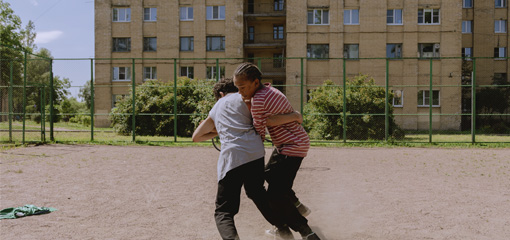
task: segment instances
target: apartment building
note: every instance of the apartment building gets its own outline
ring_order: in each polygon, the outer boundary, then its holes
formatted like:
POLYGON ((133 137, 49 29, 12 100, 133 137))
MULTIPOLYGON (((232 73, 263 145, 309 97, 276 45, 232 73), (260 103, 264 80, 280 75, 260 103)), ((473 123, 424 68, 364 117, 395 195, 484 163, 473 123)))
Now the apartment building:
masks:
POLYGON ((275 83, 287 95, 296 109, 306 100, 306 91, 329 79, 340 85, 344 76, 350 77, 360 73, 372 75, 378 85, 384 86, 386 80, 397 97, 392 100, 397 123, 404 129, 419 130, 429 128, 429 100, 430 80, 433 84, 432 127, 438 130, 459 130, 461 126, 461 113, 469 111, 469 94, 458 86, 471 84, 473 63, 469 57, 488 57, 476 60, 476 83, 489 85, 507 79, 509 64, 507 58, 509 8, 506 0, 387 0, 374 1, 354 0, 315 0, 295 1, 273 0, 184 0, 168 1, 146 0, 95 0, 95 58, 109 60, 95 60, 95 98, 96 126, 109 125, 106 115, 110 112, 117 97, 127 94, 133 76, 136 84, 141 84, 147 78, 173 81, 174 75, 202 79, 212 79, 231 74, 241 61, 254 61, 262 68, 265 81, 275 83), (179 58, 174 73, 174 62, 168 58, 179 58), (298 84, 302 83, 308 86, 302 91, 298 84))

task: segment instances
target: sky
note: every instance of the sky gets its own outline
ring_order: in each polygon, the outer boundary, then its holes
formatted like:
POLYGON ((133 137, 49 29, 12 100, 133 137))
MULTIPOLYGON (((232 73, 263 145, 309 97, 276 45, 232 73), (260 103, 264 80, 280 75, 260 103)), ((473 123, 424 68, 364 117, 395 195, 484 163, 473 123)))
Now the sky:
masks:
POLYGON ((79 87, 83 86, 91 77, 91 65, 90 58, 94 58, 94 0, 3 0, 9 4, 15 15, 19 16, 22 21, 22 26, 24 29, 30 20, 34 22, 36 35, 35 43, 38 47, 37 51, 44 47, 49 50, 54 59, 53 70, 54 75, 64 78, 69 78, 71 85, 70 91, 72 96, 76 97, 80 101, 78 97, 79 87), (84 60, 63 60, 66 59, 76 59, 78 58, 89 58, 84 60))

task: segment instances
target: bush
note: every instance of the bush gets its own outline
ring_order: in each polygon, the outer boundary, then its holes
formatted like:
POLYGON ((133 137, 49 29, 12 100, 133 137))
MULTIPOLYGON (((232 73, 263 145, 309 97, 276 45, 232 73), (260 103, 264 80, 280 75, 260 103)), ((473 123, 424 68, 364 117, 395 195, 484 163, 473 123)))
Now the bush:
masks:
MULTIPOLYGON (((346 126, 346 135, 347 139, 363 140, 370 139, 384 139, 385 135, 385 88, 376 86, 373 78, 366 75, 360 75, 346 80, 346 105, 347 123, 344 125, 343 112, 343 90, 341 86, 335 86, 332 81, 328 80, 321 86, 311 91, 309 103, 304 107, 305 115, 305 128, 309 133, 312 138, 325 139, 331 140, 343 138, 343 130, 346 126)), ((389 134, 393 137, 401 140, 404 136, 403 131, 395 124, 393 114, 393 108, 391 104, 388 104, 389 110, 389 134)), ((392 99, 393 95, 390 92, 389 99, 392 99)))
MULTIPOLYGON (((157 136, 174 136, 174 83, 155 80, 148 80, 143 84, 136 87, 135 106, 135 120, 136 124, 135 131, 136 135, 157 136)), ((177 114, 187 114, 177 116, 178 127, 177 132, 177 136, 191 136, 196 126, 201 120, 205 118, 215 102, 212 92, 214 81, 204 80, 198 80, 186 78, 178 78, 177 83, 177 114)), ((130 94, 117 102, 115 107, 112 111, 110 118, 112 125, 119 134, 129 135, 132 131, 132 98, 130 94)))

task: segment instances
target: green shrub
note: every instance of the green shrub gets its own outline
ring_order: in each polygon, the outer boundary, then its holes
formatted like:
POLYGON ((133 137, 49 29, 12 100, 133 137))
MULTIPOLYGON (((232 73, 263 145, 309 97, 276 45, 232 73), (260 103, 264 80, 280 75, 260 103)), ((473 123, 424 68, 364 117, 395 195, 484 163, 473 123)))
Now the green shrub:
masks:
MULTIPOLYGON (((135 106, 135 120, 136 124, 135 133, 138 135, 155 136, 174 136, 174 83, 155 80, 148 80, 143 84, 136 87, 135 106)), ((206 80, 200 80, 185 78, 178 78, 177 83, 177 114, 186 114, 177 116, 177 122, 178 126, 177 131, 177 136, 191 136, 196 125, 207 116, 208 111, 211 109, 215 102, 212 92, 214 81, 206 80)), ((118 101, 110 116, 113 126, 118 133, 126 135, 132 133, 132 105, 133 103, 131 94, 118 101)))
MULTIPOLYGON (((347 123, 344 125, 343 112, 343 91, 342 86, 334 85, 332 81, 328 80, 321 86, 315 89, 310 92, 310 99, 304 109, 305 115, 304 119, 305 121, 304 126, 312 138, 333 140, 334 139, 343 139, 343 130, 346 126, 346 135, 347 139, 363 140, 370 139, 384 139, 385 135, 385 87, 380 87, 375 85, 374 79, 366 75, 360 75, 346 80, 346 107, 347 123)), ((393 138, 402 139, 405 133, 395 124, 393 114, 393 108, 391 104, 387 104, 389 109, 389 133, 393 138)), ((391 92, 388 99, 392 99, 393 95, 391 92)))

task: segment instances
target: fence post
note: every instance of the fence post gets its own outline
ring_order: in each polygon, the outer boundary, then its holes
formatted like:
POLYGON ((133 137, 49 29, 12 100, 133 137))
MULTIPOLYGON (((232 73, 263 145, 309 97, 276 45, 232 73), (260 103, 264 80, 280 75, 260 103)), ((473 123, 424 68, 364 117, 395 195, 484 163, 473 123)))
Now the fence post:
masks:
POLYGON ((304 85, 303 87, 304 81, 304 63, 303 65, 304 60, 305 59, 301 58, 301 73, 300 75, 301 85, 300 100, 301 98, 300 107, 300 111, 302 115, 303 113, 303 99, 304 101, 303 93, 304 85))
POLYGON ((347 125, 346 108, 347 107, 346 100, 346 65, 345 58, 343 58, 343 142, 346 143, 346 131, 347 125))
POLYGON ((430 63, 430 67, 429 72, 430 70, 429 79, 430 79, 429 82, 429 143, 432 143, 432 114, 433 96, 433 63, 432 58, 430 58, 429 63, 430 63))
POLYGON ((136 135, 135 131, 136 125, 135 119, 136 120, 135 112, 136 106, 135 108, 136 101, 135 96, 136 98, 135 89, 135 60, 133 57, 132 62, 132 77, 131 75, 132 81, 132 142, 135 142, 136 140, 136 135))
POLYGON ((388 141, 389 131, 389 87, 389 61, 387 57, 386 60, 386 64, 385 83, 385 89, 386 87, 385 94, 385 139, 386 143, 388 141))
POLYGON ((91 103, 90 107, 91 127, 91 141, 94 141, 94 85, 93 64, 93 59, 91 59, 91 71, 90 90, 90 98, 91 103))
POLYGON ((174 106, 173 110, 174 114, 174 142, 177 142, 177 71, 177 59, 174 58, 174 90, 173 88, 174 96, 174 106))
POLYGON ((27 53, 25 50, 24 55, 24 63, 23 86, 23 118, 22 137, 22 144, 25 144, 25 129, 26 119, 25 121, 26 115, 26 80, 27 74, 26 70, 27 66, 27 53))
POLYGON ((46 117, 45 112, 46 105, 45 100, 45 85, 43 85, 42 88, 42 100, 41 107, 42 109, 41 114, 41 118, 42 128, 44 132, 44 137, 43 142, 46 142, 46 134, 45 121, 46 117))
POLYGON ((44 125, 44 96, 43 98, 44 90, 44 86, 45 85, 41 84, 40 97, 40 110, 41 126, 41 142, 44 142, 44 136, 45 132, 44 125))
MULTIPOLYGON (((219 60, 220 59, 216 58, 216 82, 219 82, 220 78, 221 72, 219 65, 219 60)), ((176 68, 176 67, 174 64, 174 73, 176 68)))
POLYGON ((12 142, 12 127, 13 109, 13 61, 10 61, 10 81, 8 97, 9 99, 9 122, 9 142, 12 142))
POLYGON ((476 143, 476 58, 473 58, 473 67, 472 86, 472 103, 471 101, 472 109, 471 124, 472 144, 476 143))
POLYGON ((50 62, 50 98, 49 96, 50 104, 50 141, 54 141, 54 113, 53 104, 54 96, 53 98, 54 90, 53 77, 53 73, 52 69, 53 59, 51 59, 50 62))

